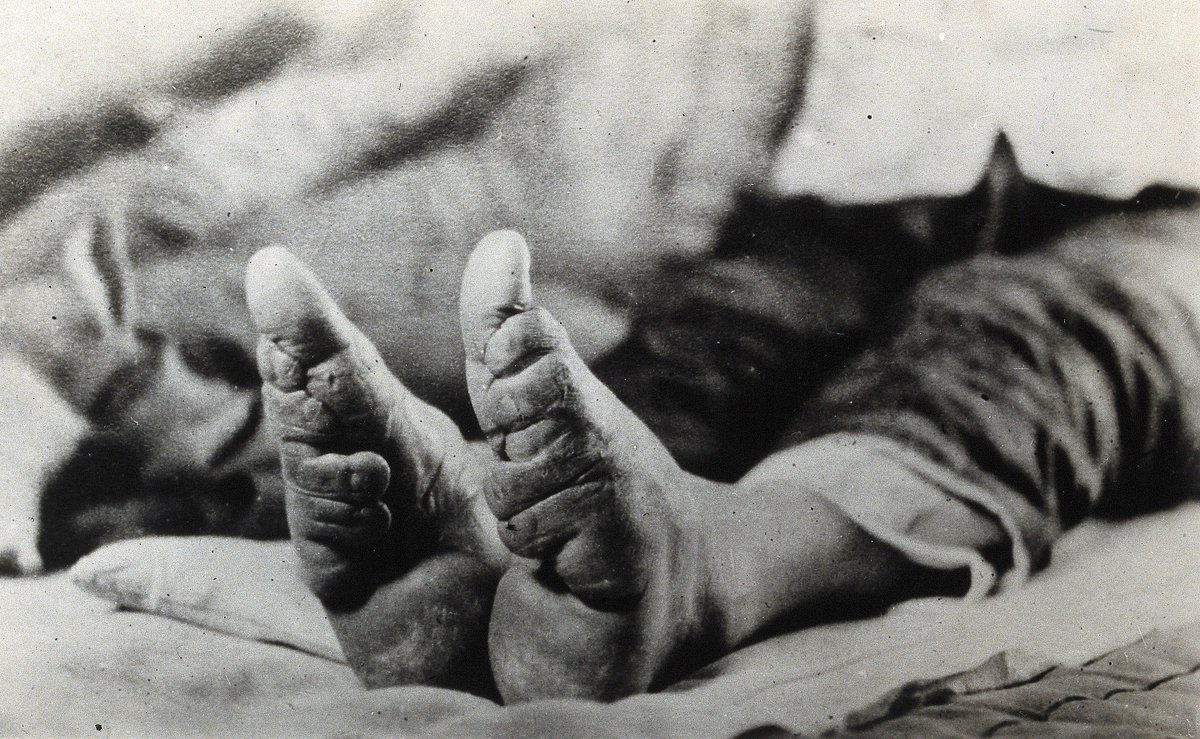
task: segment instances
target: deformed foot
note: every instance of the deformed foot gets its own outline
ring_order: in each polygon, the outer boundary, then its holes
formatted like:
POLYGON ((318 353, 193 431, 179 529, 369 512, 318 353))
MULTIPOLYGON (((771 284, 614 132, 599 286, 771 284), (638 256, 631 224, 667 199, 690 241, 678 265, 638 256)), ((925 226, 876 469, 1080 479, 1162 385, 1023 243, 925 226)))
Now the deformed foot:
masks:
POLYGON ((654 435, 584 366, 555 318, 532 304, 528 252, 521 237, 506 231, 487 236, 472 255, 463 278, 462 316, 468 387, 478 419, 497 457, 484 485, 485 496, 499 522, 501 540, 514 553, 533 561, 510 569, 501 580, 493 612, 488 646, 497 683, 506 701, 565 695, 605 699, 645 690, 688 659, 680 655, 701 632, 705 616, 703 563, 692 510, 694 489, 683 490, 686 477, 654 435))
MULTIPOLYGON (((249 263, 246 282, 249 307, 261 335, 258 358, 266 413, 279 438, 289 527, 307 582, 329 611, 350 660, 374 684, 402 681, 448 682, 452 675, 424 673, 457 669, 441 655, 462 647, 441 642, 455 638, 444 617, 474 619, 485 624, 495 581, 508 554, 496 541, 494 520, 464 474, 466 445, 451 419, 412 395, 385 366, 376 349, 337 308, 308 269, 283 248, 261 250, 249 263)), ((462 629, 482 631, 483 625, 464 623, 462 629)))

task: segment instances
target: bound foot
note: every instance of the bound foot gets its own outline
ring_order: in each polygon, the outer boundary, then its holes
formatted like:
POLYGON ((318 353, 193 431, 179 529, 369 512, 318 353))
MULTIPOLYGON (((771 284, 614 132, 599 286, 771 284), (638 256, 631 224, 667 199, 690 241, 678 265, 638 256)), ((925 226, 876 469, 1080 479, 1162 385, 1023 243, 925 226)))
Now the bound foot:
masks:
POLYGON ((684 474, 652 433, 582 363, 555 318, 532 304, 527 248, 519 235, 502 231, 485 237, 470 259, 463 278, 461 313, 468 386, 474 409, 496 457, 484 482, 485 498, 499 522, 499 535, 505 546, 527 561, 508 570, 499 584, 488 637, 494 678, 506 702, 559 695, 609 699, 646 690, 700 654, 691 651, 705 629, 707 617, 705 562, 693 507, 704 494, 704 481, 684 474))
POLYGON ((344 316, 309 271, 286 250, 273 248, 260 251, 249 263, 246 285, 249 306, 261 336, 258 356, 266 415, 279 437, 289 528, 307 582, 328 610, 350 661, 369 684, 405 682, 455 684, 471 659, 467 642, 482 644, 495 582, 509 555, 497 541, 494 521, 470 480, 466 446, 458 429, 445 415, 413 396, 386 368, 375 348, 344 316))

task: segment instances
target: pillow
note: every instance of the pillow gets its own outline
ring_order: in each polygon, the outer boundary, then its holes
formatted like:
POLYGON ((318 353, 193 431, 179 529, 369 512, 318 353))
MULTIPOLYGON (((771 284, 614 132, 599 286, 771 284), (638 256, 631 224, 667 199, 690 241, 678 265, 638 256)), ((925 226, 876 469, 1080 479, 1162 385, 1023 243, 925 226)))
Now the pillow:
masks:
POLYGON ((107 545, 80 560, 71 570, 71 580, 84 590, 128 609, 161 615, 234 636, 285 645, 332 660, 344 661, 343 653, 321 605, 302 582, 296 569, 296 556, 289 542, 268 542, 217 536, 151 537, 127 540, 107 545))

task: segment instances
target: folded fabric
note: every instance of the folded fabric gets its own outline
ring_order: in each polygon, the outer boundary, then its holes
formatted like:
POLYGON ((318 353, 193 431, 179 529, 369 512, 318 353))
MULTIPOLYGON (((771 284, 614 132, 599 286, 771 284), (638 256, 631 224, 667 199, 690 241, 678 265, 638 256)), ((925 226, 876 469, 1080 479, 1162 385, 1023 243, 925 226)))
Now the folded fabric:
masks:
MULTIPOLYGON (((735 735, 761 726, 813 733, 860 722, 870 723, 895 715, 897 703, 941 710, 926 687, 951 688, 954 695, 980 695, 1041 673, 1047 664, 1066 665, 1063 675, 1086 663, 1101 666, 1096 656, 1136 641, 1161 649, 1165 643, 1148 636, 1157 629, 1166 634, 1195 621, 1200 551, 1193 540, 1200 524, 1200 502, 1122 523, 1090 521, 1056 543, 1054 563, 1023 587, 980 601, 926 599, 903 604, 882 617, 815 627, 775 637, 734 652, 667 691, 606 704, 575 700, 541 701, 504 708, 461 693, 409 687, 367 692, 338 681, 338 688, 323 687, 288 698, 288 715, 265 713, 255 720, 340 722, 345 734, 394 734, 397 726, 435 736, 522 736, 735 735)), ((285 644, 338 660, 337 644, 320 607, 297 577, 289 544, 208 537, 136 539, 110 545, 81 560, 71 575, 85 590, 122 605, 251 639, 285 644)), ((184 665, 205 675, 239 669, 258 675, 264 669, 237 661, 256 647, 247 643, 235 656, 206 654, 203 666, 184 665)), ((125 627, 110 620, 96 622, 119 638, 125 627)), ((32 623, 44 624, 47 615, 36 610, 32 623)), ((314 675, 314 666, 304 666, 303 675, 314 675)), ((61 593, 45 602, 62 604, 61 593)), ((131 647, 144 660, 142 644, 131 647)), ((289 734, 264 729, 257 734, 289 734)), ((316 733, 311 722, 302 733, 316 733)), ((30 640, 19 632, 18 645, 30 640)))
POLYGON ((976 184, 998 133, 1008 136, 1022 174, 1045 185, 1111 198, 1127 198, 1153 183, 1192 189, 1200 186, 1200 141, 1196 107, 1200 5, 1172 0, 1154 4, 1013 2, 978 4, 933 3, 917 4, 866 0, 854 3, 817 1, 804 100, 785 134, 773 164, 770 187, 783 194, 816 194, 837 202, 869 203, 911 197, 963 194, 976 184))
POLYGON ((128 609, 160 615, 238 637, 282 644, 331 660, 344 661, 342 650, 319 602, 297 576, 295 554, 288 542, 267 542, 225 537, 198 536, 194 537, 151 537, 118 542, 104 547, 79 561, 71 571, 72 582, 85 590, 128 609))

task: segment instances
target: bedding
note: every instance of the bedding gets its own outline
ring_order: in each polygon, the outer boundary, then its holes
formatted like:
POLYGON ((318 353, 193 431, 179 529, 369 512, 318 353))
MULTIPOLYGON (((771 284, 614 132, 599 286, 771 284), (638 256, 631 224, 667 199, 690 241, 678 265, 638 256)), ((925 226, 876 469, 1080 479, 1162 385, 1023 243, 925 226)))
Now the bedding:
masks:
POLYGON ((289 541, 263 542, 231 537, 144 537, 107 545, 79 561, 71 570, 70 578, 77 586, 124 609, 157 614, 246 639, 284 644, 337 662, 345 659, 317 599, 297 576, 295 555, 289 541))
MULTIPOLYGON (((947 6, 901 7, 889 2, 735 3, 721 21, 707 21, 722 4, 694 3, 699 10, 669 24, 629 6, 612 17, 616 23, 646 23, 669 36, 638 39, 657 48, 673 38, 683 44, 701 44, 705 34, 763 17, 755 31, 786 32, 796 14, 812 14, 811 62, 803 112, 787 125, 781 153, 772 164, 769 186, 779 192, 815 194, 840 202, 870 203, 916 196, 962 194, 975 184, 998 130, 1011 137, 1025 173, 1058 188, 1128 198, 1152 182, 1194 189, 1199 183, 1195 52, 1200 19, 1195 3, 1174 0, 1147 7, 1114 3, 1056 4, 1013 2, 958 8, 947 6)), ((161 125, 175 112, 172 95, 206 91, 209 102, 223 92, 219 85, 198 86, 199 74, 230 68, 241 71, 214 76, 224 83, 245 82, 276 73, 289 61, 333 60, 350 49, 358 59, 391 55, 420 32, 438 36, 438 43, 460 43, 481 27, 501 41, 526 43, 543 52, 549 37, 528 33, 554 19, 554 3, 484 4, 463 14, 451 5, 417 4, 362 0, 331 5, 310 0, 220 0, 201 9, 177 0, 143 3, 124 0, 78 4, 17 0, 0 9, 9 66, 0 85, 0 136, 10 140, 44 117, 122 103, 161 125)), ((628 69, 634 49, 629 57, 613 51, 599 71, 611 75, 628 69)), ((642 117, 625 123, 653 139, 665 121, 642 117)), ((432 63, 418 59, 413 71, 428 72, 432 63)), ((9 178, 23 173, 4 167, 9 178)), ((479 56, 477 70, 491 57, 479 56)), ((657 53, 658 65, 671 61, 657 53)))
MULTIPOLYGON (((419 686, 365 691, 340 660, 323 614, 295 579, 286 545, 213 538, 139 540, 116 544, 80 562, 73 574, 0 582, 0 648, 5 689, 0 700, 0 734, 47 734, 321 736, 325 735, 586 736, 733 736, 752 730, 815 733, 827 730, 862 730, 890 736, 887 721, 921 736, 935 716, 947 732, 978 703, 995 712, 1013 689, 1047 679, 1058 695, 1080 693, 1098 668, 1096 658, 1112 652, 1144 666, 1127 678, 1184 691, 1191 683, 1167 678, 1200 667, 1196 658, 1200 596, 1200 502, 1125 523, 1087 522, 1056 544, 1053 564, 1025 587, 980 602, 934 599, 905 603, 876 618, 809 629, 748 646, 659 694, 637 696, 608 705, 578 701, 548 701, 505 707, 462 693, 419 686)), ((1103 705, 1118 719, 1141 715, 1141 726, 1179 727, 1200 717, 1200 701, 1163 700, 1160 712, 1142 690, 1127 714, 1112 700, 1103 705)))

